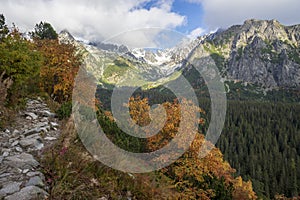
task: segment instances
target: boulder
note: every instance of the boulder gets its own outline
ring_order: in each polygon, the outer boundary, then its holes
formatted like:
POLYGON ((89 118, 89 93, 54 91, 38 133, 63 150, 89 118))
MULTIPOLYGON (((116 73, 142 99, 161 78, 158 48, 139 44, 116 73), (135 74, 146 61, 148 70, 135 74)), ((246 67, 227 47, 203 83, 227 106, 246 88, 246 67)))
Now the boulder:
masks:
POLYGON ((45 191, 35 186, 27 186, 20 191, 4 198, 6 200, 22 200, 39 199, 46 199, 49 194, 45 191))
POLYGON ((34 186, 43 187, 45 186, 42 180, 39 176, 33 176, 35 177, 31 177, 30 179, 26 184, 26 186, 34 186))
POLYGON ((11 182, 6 184, 5 184, 0 191, 0 197, 3 196, 9 195, 19 191, 20 189, 20 185, 21 187, 22 182, 11 182))
POLYGON ((11 156, 6 158, 6 161, 5 161, 9 166, 21 169, 26 169, 39 166, 39 162, 35 160, 33 156, 30 154, 26 153, 22 153, 22 154, 11 156))

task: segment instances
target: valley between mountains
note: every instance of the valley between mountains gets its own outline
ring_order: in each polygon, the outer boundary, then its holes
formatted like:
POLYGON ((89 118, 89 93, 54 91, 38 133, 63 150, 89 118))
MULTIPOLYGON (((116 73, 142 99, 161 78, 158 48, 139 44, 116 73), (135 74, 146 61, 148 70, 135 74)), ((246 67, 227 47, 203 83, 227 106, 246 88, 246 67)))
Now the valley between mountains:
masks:
MULTIPOLYGON (((17 27, 9 28, 5 21, 5 17, 0 14, 0 147, 0 199, 156 199, 300 199, 300 185, 300 25, 285 26, 276 20, 263 20, 249 19, 242 24, 219 30, 213 33, 195 38, 185 37, 174 46, 166 48, 134 48, 115 43, 94 41, 79 41, 66 30, 58 34, 51 24, 45 22, 37 23, 32 33, 21 33, 17 27), (135 174, 116 170, 103 164, 85 148, 72 112, 80 102, 83 106, 78 110, 83 116, 82 121, 96 118, 92 123, 99 123, 108 139, 115 145, 126 151, 136 153, 153 152, 164 147, 175 138, 180 129, 182 103, 189 108, 185 112, 187 117, 193 117, 195 113, 201 117, 197 123, 198 130, 188 150, 169 166, 149 173, 135 174), (159 104, 165 109, 166 119, 163 127, 156 135, 146 138, 135 137, 127 134, 119 126, 112 112, 113 88, 117 88, 126 94, 134 87, 134 92, 125 104, 134 123, 145 128, 145 132, 151 132, 147 127, 151 122, 152 106, 159 104), (227 99, 226 106, 226 116, 222 133, 215 146, 205 141, 212 114, 211 102, 207 79, 199 72, 194 52, 202 52, 206 55, 203 63, 216 66, 217 72, 201 66, 207 77, 218 77, 227 99), (188 81, 188 88, 181 88, 179 96, 190 90, 196 95, 199 107, 187 99, 176 96, 168 85, 176 84, 182 78, 188 81), (213 150, 204 157, 199 159, 199 150, 203 144, 210 144, 213 150), (83 91, 77 102, 72 102, 74 88, 83 91), (90 91, 96 91, 89 100, 90 91), (80 72, 85 76, 77 78, 80 72)), ((155 157, 156 161, 163 162, 168 159, 168 155, 155 157)), ((177 146, 182 149, 186 141, 179 141, 177 146)), ((189 125, 185 130, 186 134, 191 134, 192 129, 189 125)), ((82 124, 81 128, 87 128, 89 124, 82 124)), ((119 161, 120 166, 125 162, 119 161)))

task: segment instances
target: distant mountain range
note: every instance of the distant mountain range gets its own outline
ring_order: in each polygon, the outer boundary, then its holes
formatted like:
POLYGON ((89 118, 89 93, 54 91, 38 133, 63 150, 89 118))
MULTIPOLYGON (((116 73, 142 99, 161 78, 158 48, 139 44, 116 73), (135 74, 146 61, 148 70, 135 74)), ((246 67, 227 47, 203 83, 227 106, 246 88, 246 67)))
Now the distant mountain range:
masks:
POLYGON ((59 38, 61 42, 74 44, 83 56, 87 70, 92 72, 99 81, 99 85, 113 85, 121 83, 128 86, 132 86, 144 84, 152 87, 176 79, 180 74, 189 70, 186 60, 190 53, 198 48, 204 48, 211 56, 217 65, 222 76, 226 82, 240 82, 246 84, 253 84, 268 90, 279 88, 300 88, 300 25, 289 26, 285 26, 274 20, 256 20, 252 19, 244 22, 244 25, 236 25, 224 30, 219 30, 215 33, 199 37, 189 41, 182 42, 178 46, 168 49, 153 51, 142 49, 130 49, 123 45, 108 44, 99 42, 94 42, 87 44, 75 40, 70 33, 64 31, 59 34, 59 38))

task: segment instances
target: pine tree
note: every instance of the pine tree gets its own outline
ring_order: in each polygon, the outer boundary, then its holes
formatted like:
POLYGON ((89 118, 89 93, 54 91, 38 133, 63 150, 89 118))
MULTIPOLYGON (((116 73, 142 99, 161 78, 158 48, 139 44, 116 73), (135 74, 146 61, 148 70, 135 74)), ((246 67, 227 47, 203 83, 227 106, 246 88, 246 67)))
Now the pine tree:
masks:
POLYGON ((8 28, 6 24, 4 15, 2 14, 0 14, 0 40, 1 42, 2 38, 6 36, 9 32, 8 28))
POLYGON ((58 35, 50 23, 44 22, 40 22, 40 23, 35 25, 35 31, 33 32, 31 32, 31 34, 34 38, 44 40, 42 39, 47 39, 54 40, 58 38, 58 35))

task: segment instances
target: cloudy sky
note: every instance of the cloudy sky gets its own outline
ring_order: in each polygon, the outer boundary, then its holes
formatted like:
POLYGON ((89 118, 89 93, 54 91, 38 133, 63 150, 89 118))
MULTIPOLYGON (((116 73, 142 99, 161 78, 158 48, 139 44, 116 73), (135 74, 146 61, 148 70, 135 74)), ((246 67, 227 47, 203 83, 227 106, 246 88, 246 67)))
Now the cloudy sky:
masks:
MULTIPOLYGON (((4 14, 9 25, 13 22, 23 31, 31 30, 35 24, 41 21, 46 21, 52 24, 58 32, 64 29, 68 30, 76 37, 88 40, 98 40, 102 41, 124 32, 152 27, 175 30, 186 35, 194 36, 210 32, 220 27, 225 28, 234 24, 241 24, 244 20, 249 18, 266 19, 277 19, 284 24, 288 25, 293 24, 300 23, 299 0, 0 0, 0 13, 4 14)), ((145 43, 150 42, 159 31, 153 31, 146 36, 142 37, 141 33, 137 34, 127 34, 132 36, 127 40, 137 40, 137 38, 145 43)))

